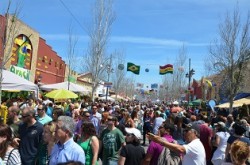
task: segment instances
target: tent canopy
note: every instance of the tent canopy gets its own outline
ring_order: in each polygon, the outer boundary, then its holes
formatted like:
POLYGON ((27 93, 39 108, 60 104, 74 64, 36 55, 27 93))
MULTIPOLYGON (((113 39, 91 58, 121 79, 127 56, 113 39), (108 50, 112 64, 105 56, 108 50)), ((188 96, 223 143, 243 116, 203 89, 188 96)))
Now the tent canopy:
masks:
MULTIPOLYGON (((115 99, 109 96, 108 95, 107 100, 111 101, 115 101, 115 99)), ((99 100, 106 100, 106 96, 102 96, 104 97, 98 97, 99 100)))
POLYGON ((88 92, 84 87, 71 82, 65 81, 65 82, 53 84, 43 85, 39 87, 43 90, 49 91, 55 89, 64 89, 68 90, 68 86, 69 86, 69 90, 75 92, 79 92, 81 93, 88 92))
POLYGON ((235 100, 234 103, 235 104, 239 104, 243 105, 244 104, 249 105, 250 103, 250 95, 249 97, 240 99, 239 100, 235 100))
MULTIPOLYGON (((250 97, 246 97, 248 98, 244 98, 237 100, 233 101, 233 107, 240 107, 244 104, 249 105, 250 103, 250 97)), ((228 102, 226 103, 224 103, 216 106, 214 107, 223 108, 229 108, 230 107, 230 103, 228 102)))
POLYGON ((197 99, 197 100, 192 101, 192 104, 195 106, 199 106, 201 104, 202 100, 201 99, 197 99))
POLYGON ((38 92, 39 89, 37 85, 17 75, 11 72, 6 70, 2 70, 2 75, 3 79, 2 84, 2 90, 12 90, 29 91, 34 91, 38 92))

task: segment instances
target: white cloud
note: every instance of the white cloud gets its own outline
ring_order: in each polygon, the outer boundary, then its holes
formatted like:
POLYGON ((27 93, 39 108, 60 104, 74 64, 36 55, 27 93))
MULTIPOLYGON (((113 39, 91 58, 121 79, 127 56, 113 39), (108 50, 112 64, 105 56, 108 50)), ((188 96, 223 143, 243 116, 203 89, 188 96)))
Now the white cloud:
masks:
MULTIPOLYGON (((125 43, 138 44, 156 46, 174 46, 179 47, 183 45, 184 44, 188 46, 206 46, 210 44, 208 43, 192 43, 179 40, 168 39, 164 39, 147 37, 126 36, 111 36, 111 42, 116 43, 121 43, 121 42, 125 43)), ((41 36, 46 40, 62 40, 67 41, 69 37, 68 34, 42 34, 41 36)), ((88 36, 80 35, 76 37, 78 37, 80 41, 88 42, 89 37, 88 36)))

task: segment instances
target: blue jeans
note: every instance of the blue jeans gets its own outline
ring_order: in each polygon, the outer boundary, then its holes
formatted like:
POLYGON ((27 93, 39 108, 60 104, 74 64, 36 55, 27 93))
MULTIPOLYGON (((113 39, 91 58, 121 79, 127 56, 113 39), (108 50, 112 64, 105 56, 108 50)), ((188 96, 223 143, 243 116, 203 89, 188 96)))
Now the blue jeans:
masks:
POLYGON ((118 161, 114 160, 108 160, 108 165, 118 165, 118 161))

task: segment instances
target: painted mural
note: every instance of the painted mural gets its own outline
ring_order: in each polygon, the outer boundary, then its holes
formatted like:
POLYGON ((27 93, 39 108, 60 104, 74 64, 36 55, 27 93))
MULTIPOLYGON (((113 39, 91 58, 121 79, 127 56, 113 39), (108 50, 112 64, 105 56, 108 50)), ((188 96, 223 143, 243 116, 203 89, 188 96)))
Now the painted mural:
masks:
POLYGON ((21 34, 16 38, 15 39, 14 43, 15 43, 12 49, 12 64, 17 66, 18 67, 22 68, 29 69, 31 68, 32 54, 32 47, 29 38, 26 36, 21 34))

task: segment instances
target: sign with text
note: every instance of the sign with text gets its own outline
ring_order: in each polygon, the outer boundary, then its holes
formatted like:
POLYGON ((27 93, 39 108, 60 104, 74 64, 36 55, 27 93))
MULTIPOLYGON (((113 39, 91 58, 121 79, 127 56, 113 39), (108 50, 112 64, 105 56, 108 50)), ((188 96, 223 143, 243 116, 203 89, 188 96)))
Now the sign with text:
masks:
POLYGON ((10 67, 10 71, 19 76, 27 80, 31 79, 30 78, 30 70, 19 67, 12 65, 10 67))
POLYGON ((111 87, 112 86, 112 82, 105 82, 104 85, 104 87, 111 87))

